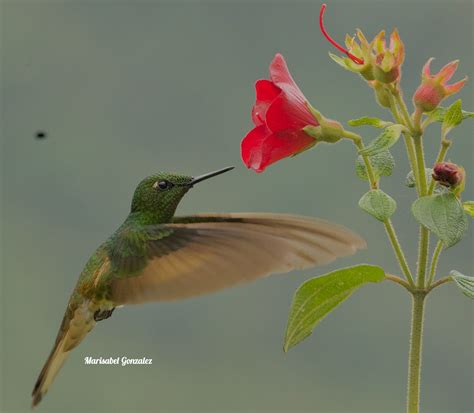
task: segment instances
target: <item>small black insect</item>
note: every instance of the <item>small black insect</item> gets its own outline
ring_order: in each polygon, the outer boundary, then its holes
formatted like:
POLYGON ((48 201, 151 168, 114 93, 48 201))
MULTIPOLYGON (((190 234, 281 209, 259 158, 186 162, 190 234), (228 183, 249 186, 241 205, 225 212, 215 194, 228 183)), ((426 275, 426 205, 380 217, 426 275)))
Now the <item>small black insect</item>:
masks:
POLYGON ((35 137, 38 139, 45 139, 47 137, 47 133, 43 131, 38 131, 35 133, 35 137))

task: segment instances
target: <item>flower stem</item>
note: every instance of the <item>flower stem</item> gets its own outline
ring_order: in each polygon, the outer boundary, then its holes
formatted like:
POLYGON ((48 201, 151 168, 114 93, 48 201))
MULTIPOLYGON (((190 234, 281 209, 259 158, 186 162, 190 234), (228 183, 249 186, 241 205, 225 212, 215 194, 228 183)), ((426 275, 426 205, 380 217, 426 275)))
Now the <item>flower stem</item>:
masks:
POLYGON ((384 220, 385 229, 390 240, 391 244, 403 273, 407 279, 411 287, 415 287, 415 283, 403 251, 400 244, 392 223, 390 219, 384 220))
POLYGON ((434 279, 439 258, 443 248, 443 242, 440 240, 438 240, 437 244, 432 257, 430 268, 430 272, 428 281, 427 286, 430 287, 434 279))
POLYGON ((423 319, 424 313, 425 293, 417 292, 412 295, 412 308, 411 331, 410 339, 409 364, 407 398, 407 413, 419 413, 420 395, 421 356, 422 352, 423 319))
MULTIPOLYGON (((401 269, 408 281, 411 287, 415 286, 414 280, 409 267, 402 248, 400 244, 392 223, 390 219, 386 219, 384 223, 385 228, 398 261, 401 269)), ((362 155, 366 169, 371 189, 378 189, 378 182, 375 176, 370 159, 367 155, 362 155)), ((365 148, 361 137, 357 134, 348 131, 344 131, 344 136, 352 141, 359 151, 365 148)))
MULTIPOLYGON (((408 159, 415 178, 415 183, 418 194, 419 192, 419 178, 416 174, 417 168, 417 164, 415 151, 413 141, 411 137, 407 132, 403 132, 404 139, 407 152, 408 159)), ((400 124, 405 124, 399 113, 393 94, 389 92, 390 107, 394 120, 400 124)))
MULTIPOLYGON (((378 181, 375 176, 369 157, 366 155, 362 155, 363 160, 367 171, 367 175, 372 189, 378 189, 378 181)), ((349 131, 344 131, 344 137, 345 137, 353 141, 354 145, 358 148, 359 152, 365 148, 362 139, 358 134, 353 133, 349 131)))

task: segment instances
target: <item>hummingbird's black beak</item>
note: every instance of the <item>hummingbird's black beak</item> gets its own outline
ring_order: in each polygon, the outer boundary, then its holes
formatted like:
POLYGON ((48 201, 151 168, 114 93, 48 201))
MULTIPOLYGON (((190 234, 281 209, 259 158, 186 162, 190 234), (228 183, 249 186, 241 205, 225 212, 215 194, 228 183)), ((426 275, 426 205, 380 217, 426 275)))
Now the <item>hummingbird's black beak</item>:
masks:
POLYGON ((234 166, 230 166, 219 170, 204 174, 199 176, 193 177, 191 181, 189 182, 189 186, 193 186, 195 184, 213 177, 222 174, 231 170, 234 169, 234 166))

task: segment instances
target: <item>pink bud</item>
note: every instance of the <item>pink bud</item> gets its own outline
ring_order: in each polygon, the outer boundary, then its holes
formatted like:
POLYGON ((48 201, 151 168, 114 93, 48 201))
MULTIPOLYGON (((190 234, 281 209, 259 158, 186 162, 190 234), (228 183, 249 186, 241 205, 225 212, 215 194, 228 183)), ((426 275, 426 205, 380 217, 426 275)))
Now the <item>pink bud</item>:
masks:
POLYGON ((446 162, 442 162, 435 165, 433 169, 432 178, 440 184, 447 187, 455 187, 462 183, 464 179, 465 173, 463 168, 453 163, 446 162))
POLYGON ((432 75, 430 71, 430 66, 433 58, 430 58, 423 67, 422 74, 422 81, 415 93, 413 97, 414 104, 424 112, 429 112, 435 109, 443 99, 460 91, 466 82, 467 81, 467 77, 453 84, 448 85, 447 83, 455 73, 459 62, 457 61, 453 61, 444 66, 438 73, 432 75))

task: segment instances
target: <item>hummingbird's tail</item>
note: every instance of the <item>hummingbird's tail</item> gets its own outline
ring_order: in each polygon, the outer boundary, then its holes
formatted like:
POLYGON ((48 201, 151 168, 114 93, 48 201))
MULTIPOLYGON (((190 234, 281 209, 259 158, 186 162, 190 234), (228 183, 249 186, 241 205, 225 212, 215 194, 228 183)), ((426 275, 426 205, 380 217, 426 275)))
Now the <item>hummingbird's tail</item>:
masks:
POLYGON ((71 350, 76 347, 95 325, 94 313, 88 301, 76 304, 71 301, 62 322, 54 347, 49 356, 37 380, 32 393, 32 409, 36 406, 47 392, 51 384, 67 358, 71 350))

